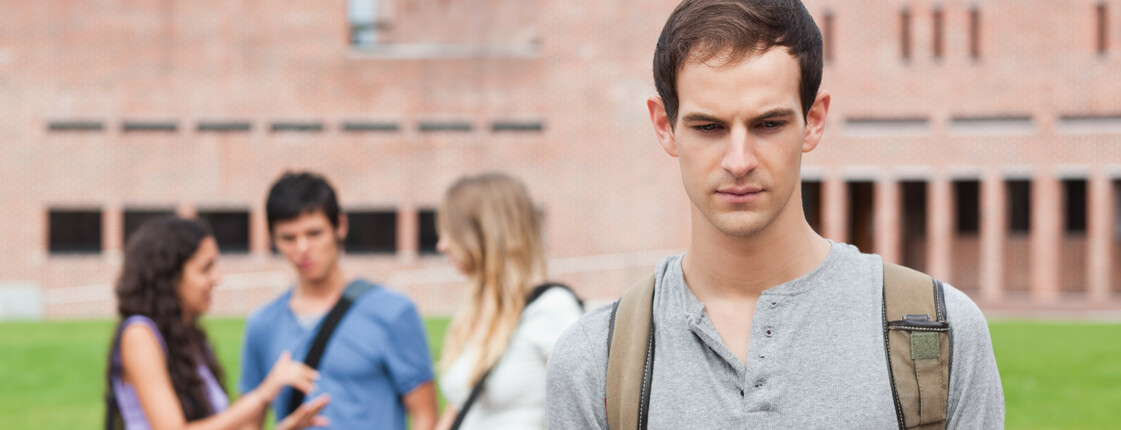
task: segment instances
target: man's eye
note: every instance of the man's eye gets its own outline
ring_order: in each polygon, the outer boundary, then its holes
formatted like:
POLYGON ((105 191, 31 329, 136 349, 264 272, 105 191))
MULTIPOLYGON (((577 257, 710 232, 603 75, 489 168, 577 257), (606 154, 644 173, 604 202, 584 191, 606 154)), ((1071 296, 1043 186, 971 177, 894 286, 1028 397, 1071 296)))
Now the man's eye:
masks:
POLYGON ((777 128, 782 126, 784 122, 778 121, 763 121, 760 125, 761 127, 769 129, 777 128))
POLYGON ((290 242, 295 240, 295 236, 280 236, 280 240, 286 242, 290 242))
POLYGON ((694 127, 696 130, 703 131, 715 131, 719 129, 720 125, 712 123, 708 124, 699 125, 694 127))

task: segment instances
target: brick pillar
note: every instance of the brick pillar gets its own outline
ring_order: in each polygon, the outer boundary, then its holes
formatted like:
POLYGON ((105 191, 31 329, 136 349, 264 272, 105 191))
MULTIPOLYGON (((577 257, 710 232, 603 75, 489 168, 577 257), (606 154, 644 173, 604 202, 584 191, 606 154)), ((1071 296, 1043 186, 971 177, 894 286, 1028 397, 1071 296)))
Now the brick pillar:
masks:
POLYGON ((1031 221, 1029 286, 1031 299, 1037 303, 1055 302, 1058 298, 1061 287, 1060 263, 1063 227, 1062 223, 1061 182, 1052 175, 1040 175, 1033 179, 1031 202, 1032 217, 1031 221))
POLYGON ((419 242, 419 217, 417 209, 414 204, 408 203, 399 207, 397 214, 397 221, 398 227, 397 232, 398 254, 401 263, 406 265, 415 264, 418 254, 419 242))
POLYGON ((928 230, 928 242, 927 265, 929 274, 940 279, 952 279, 952 248, 955 218, 951 181, 943 176, 935 176, 930 183, 930 191, 928 195, 928 211, 929 215, 928 230))
POLYGON ((846 184, 841 178, 834 176, 827 176, 822 183, 822 221, 823 236, 837 242, 845 242, 849 240, 847 236, 848 209, 846 184))
POLYGON ((1110 280, 1111 262, 1115 258, 1112 253, 1114 206, 1111 178, 1099 172, 1089 179, 1088 194, 1087 257, 1087 300, 1093 303, 1101 303, 1110 300, 1110 280))
POLYGON ((1004 268, 1004 246, 1006 242, 1007 230, 1007 205, 1006 189, 1002 175, 998 172, 989 172, 983 179, 981 183, 981 214, 980 237, 981 241, 980 272, 980 284, 981 300, 988 302, 997 302, 1001 300, 1004 288, 1003 282, 1004 268))
POLYGON ((124 229, 123 210, 120 203, 110 203, 105 206, 102 213, 102 248, 104 257, 114 264, 120 261, 123 255, 124 244, 123 243, 123 233, 124 229))
POLYGON ((902 209, 900 184, 893 179, 882 179, 876 182, 874 203, 875 217, 874 249, 876 253, 881 255, 886 262, 901 263, 901 213, 902 209))
POLYGON ((189 219, 193 219, 197 218, 198 213, 197 208, 194 204, 187 202, 181 202, 176 209, 176 215, 180 217, 189 219))
POLYGON ((250 211, 249 232, 249 238, 250 254, 254 256, 263 257, 268 256, 271 250, 271 242, 267 222, 267 214, 263 205, 253 207, 250 211))

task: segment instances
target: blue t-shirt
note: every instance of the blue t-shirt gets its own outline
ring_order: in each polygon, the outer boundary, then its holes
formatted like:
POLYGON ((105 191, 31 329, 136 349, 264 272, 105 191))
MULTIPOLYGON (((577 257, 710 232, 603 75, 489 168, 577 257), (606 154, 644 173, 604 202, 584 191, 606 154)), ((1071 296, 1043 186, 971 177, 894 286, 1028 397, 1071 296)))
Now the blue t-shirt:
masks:
MULTIPOLYGON (((332 399, 322 412, 330 421, 333 428, 405 429, 406 413, 401 397, 420 385, 433 379, 432 365, 423 324, 414 304, 406 296, 376 286, 363 294, 351 307, 328 342, 319 366, 320 377, 315 391, 305 397, 309 400, 323 393, 329 393, 332 399)), ((303 360, 319 328, 319 322, 305 330, 299 324, 296 316, 288 306, 293 291, 289 290, 273 301, 253 312, 247 322, 239 384, 240 393, 247 393, 261 383, 283 351, 290 351, 293 358, 303 360)), ((275 412, 285 409, 294 390, 286 387, 272 403, 275 412)))

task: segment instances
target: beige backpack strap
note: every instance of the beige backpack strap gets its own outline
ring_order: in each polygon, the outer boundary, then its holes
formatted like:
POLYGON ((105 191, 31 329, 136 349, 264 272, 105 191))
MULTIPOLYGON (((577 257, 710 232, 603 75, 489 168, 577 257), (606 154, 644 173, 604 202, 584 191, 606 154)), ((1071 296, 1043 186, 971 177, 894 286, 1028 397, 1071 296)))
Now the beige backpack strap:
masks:
POLYGON ((901 429, 945 429, 946 418, 951 357, 950 328, 946 318, 942 284, 929 276, 906 267, 884 262, 884 289, 883 324, 893 398, 901 429))
POLYGON ((645 429, 648 412, 650 387, 652 375, 654 343, 654 328, 652 320, 652 309, 655 279, 653 273, 630 287, 616 303, 612 313, 608 342, 608 361, 605 404, 608 423, 611 430, 630 430, 645 429))

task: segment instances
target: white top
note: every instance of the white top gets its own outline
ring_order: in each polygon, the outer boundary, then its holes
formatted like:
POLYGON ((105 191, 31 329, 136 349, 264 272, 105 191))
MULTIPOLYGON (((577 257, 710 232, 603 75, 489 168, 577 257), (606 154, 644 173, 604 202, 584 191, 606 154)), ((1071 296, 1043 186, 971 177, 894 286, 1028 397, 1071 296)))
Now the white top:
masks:
MULTIPOLYGON (((487 380, 485 386, 462 423, 461 430, 484 429, 544 429, 546 361, 558 337, 583 314, 575 298, 569 291, 561 288, 551 288, 523 310, 522 319, 511 340, 510 344, 487 380)), ((468 344, 464 350, 443 375, 440 381, 441 390, 449 405, 454 405, 459 409, 467 399, 473 386, 467 384, 473 366, 474 348, 468 344)))

